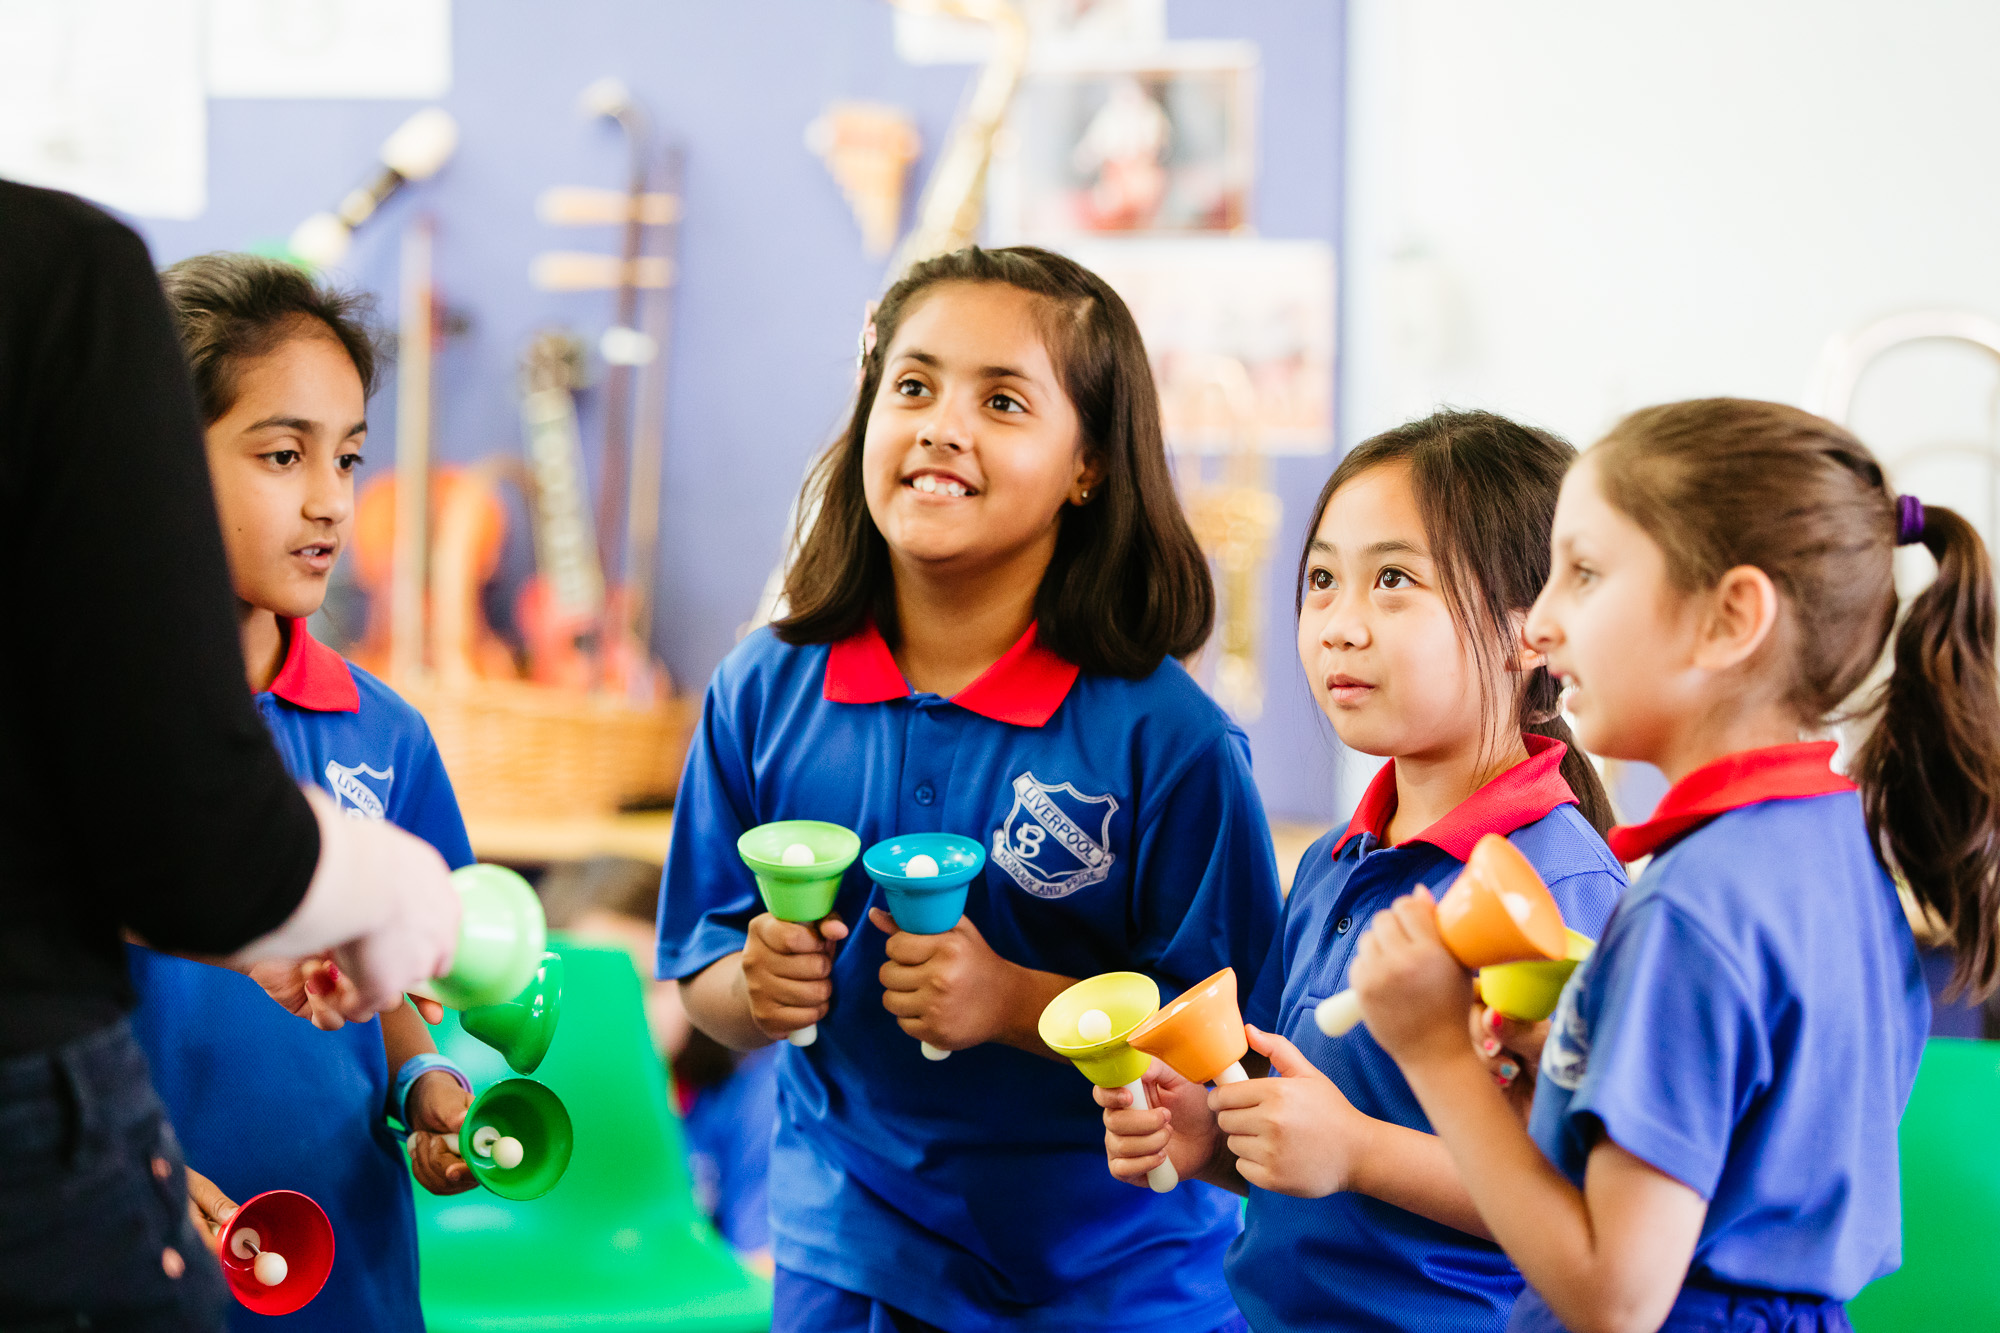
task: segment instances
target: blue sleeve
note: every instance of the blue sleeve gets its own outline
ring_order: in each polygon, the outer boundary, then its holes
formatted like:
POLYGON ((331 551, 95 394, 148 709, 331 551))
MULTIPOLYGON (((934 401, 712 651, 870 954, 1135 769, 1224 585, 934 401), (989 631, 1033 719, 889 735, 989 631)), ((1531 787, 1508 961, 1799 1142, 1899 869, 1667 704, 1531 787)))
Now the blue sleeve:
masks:
POLYGON ((743 948, 749 920, 762 910, 754 879, 734 851, 738 837, 757 823, 752 795, 753 777, 747 741, 737 734, 724 674, 720 671, 708 690, 675 802, 673 831, 659 902, 656 974, 661 980, 690 977, 716 961, 743 948))
POLYGON ((392 823, 431 844, 453 870, 473 863, 475 859, 450 779, 429 729, 418 719, 418 730, 408 778, 396 785, 396 798, 389 817, 392 823))
POLYGON ((1577 1006, 1582 1029, 1568 1040, 1573 1047, 1581 1037, 1585 1066, 1565 1114, 1564 1134, 1580 1145, 1594 1141, 1598 1130, 1629 1152, 1709 1199, 1720 1179, 1737 1121, 1747 1105, 1769 1082, 1768 1051, 1761 1015, 1724 952, 1691 918, 1655 896, 1621 914, 1580 979, 1585 988, 1577 1006))
POLYGON ((1235 968, 1240 992, 1255 984, 1271 952, 1283 906, 1269 829, 1251 773, 1247 742, 1232 728, 1185 768, 1158 807, 1145 813, 1146 824, 1138 839, 1133 880, 1133 909, 1139 922, 1131 964, 1161 980, 1165 996, 1175 995, 1226 966, 1235 968))
POLYGON ((1571 874, 1550 882, 1549 887, 1567 927, 1593 939, 1601 937, 1613 911, 1628 886, 1622 876, 1607 870, 1571 874))

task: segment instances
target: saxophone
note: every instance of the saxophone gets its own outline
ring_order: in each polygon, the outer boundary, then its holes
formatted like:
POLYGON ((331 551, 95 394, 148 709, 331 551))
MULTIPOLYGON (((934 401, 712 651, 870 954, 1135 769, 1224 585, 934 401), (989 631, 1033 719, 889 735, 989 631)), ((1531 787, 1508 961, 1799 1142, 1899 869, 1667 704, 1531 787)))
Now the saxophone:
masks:
POLYGON ((994 52, 982 68, 931 172, 918 207, 916 224, 900 245, 889 271, 892 280, 920 260, 965 247, 973 242, 984 211, 986 180, 996 138, 1024 72, 1029 52, 1029 32, 1024 18, 1012 0, 890 0, 896 8, 916 14, 955 17, 989 25, 994 35, 994 52))

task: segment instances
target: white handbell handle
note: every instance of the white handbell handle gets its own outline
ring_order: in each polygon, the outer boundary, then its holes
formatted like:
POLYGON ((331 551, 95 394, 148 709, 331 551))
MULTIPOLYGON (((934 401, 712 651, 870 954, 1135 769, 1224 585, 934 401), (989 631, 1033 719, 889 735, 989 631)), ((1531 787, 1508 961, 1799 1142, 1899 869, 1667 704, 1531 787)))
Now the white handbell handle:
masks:
POLYGON ((788 1034, 786 1040, 793 1046, 803 1048, 813 1045, 817 1037, 817 1024, 810 1024, 788 1034))
MULTIPOLYGON (((1157 1193, 1171 1192, 1179 1182, 1177 1170, 1169 1159, 1148 1171, 1147 1178, 1150 1188, 1157 1193)), ((1131 1095, 1133 1106, 1138 1109, 1150 1109, 1150 1104, 1144 1088, 1143 1078, 1124 1085, 1124 1089, 1131 1095)))
POLYGON ((1248 1076, 1239 1062, 1232 1062, 1229 1066, 1218 1073, 1212 1082, 1219 1087, 1229 1084, 1248 1081, 1248 1076))
POLYGON ((950 1056, 952 1052, 937 1047, 927 1042, 920 1042, 921 1052, 925 1059, 935 1062, 944 1060, 950 1056))
POLYGON ((1352 990, 1348 988, 1322 1001, 1315 1009, 1316 1024, 1325 1036, 1340 1037, 1352 1030, 1363 1018, 1358 998, 1352 990))

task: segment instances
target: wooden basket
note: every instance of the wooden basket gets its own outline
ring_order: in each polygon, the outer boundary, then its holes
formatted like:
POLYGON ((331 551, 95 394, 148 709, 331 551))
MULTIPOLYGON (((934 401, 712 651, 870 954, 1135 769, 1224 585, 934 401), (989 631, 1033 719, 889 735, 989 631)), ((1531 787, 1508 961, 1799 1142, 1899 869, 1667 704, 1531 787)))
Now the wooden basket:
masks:
POLYGON ((401 694, 423 714, 432 731, 466 818, 530 818, 539 820, 609 816, 627 803, 673 796, 698 712, 696 704, 677 698, 644 708, 611 696, 585 695, 517 681, 474 680, 446 686, 434 682, 402 688, 401 694))

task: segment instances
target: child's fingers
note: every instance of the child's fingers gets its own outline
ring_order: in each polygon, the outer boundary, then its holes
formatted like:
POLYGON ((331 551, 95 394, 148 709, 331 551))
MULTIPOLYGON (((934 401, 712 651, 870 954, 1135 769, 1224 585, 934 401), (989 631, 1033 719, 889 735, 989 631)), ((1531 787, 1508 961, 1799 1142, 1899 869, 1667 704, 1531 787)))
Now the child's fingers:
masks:
POLYGON ((235 1213, 237 1205, 205 1176, 190 1167, 185 1170, 186 1184, 189 1201, 196 1214, 196 1220, 211 1238, 235 1213))
POLYGON ((893 936, 898 933, 899 929, 896 925, 892 914, 879 907, 871 907, 868 912, 868 922, 886 935, 893 936))
POLYGON ((914 989, 900 989, 885 987, 883 995, 884 1008, 896 1018, 914 1020, 922 1017, 926 1007, 920 995, 914 989))
POLYGON ((1123 1139, 1145 1139, 1150 1142, 1155 1135, 1164 1135, 1172 1123, 1172 1114, 1161 1107, 1123 1107, 1117 1110, 1104 1112, 1104 1130, 1123 1139))
POLYGON ((791 953, 763 952, 755 960, 755 965, 768 975, 794 981, 814 982, 826 980, 831 974, 832 962, 823 952, 816 951, 808 953, 791 953))
POLYGON ((807 1011, 820 1011, 831 1001, 832 987, 829 981, 798 981, 782 978, 761 978, 749 988, 753 1006, 765 1009, 787 1009, 807 1011))
POLYGON ((443 1021, 444 1007, 440 1002, 426 997, 412 995, 408 998, 413 1006, 428 1025, 437 1026, 443 1021))
POLYGON ((889 960, 878 969, 878 978, 885 989, 894 992, 912 993, 921 989, 924 982, 925 972, 918 967, 889 960))
POLYGON ((826 945, 845 939, 849 934, 849 928, 838 914, 830 913, 817 923, 817 934, 826 945))
MULTIPOLYGON (((1284 1077, 1301 1077, 1324 1076, 1293 1043, 1277 1033, 1266 1033, 1246 1023, 1246 1035, 1252 1048, 1269 1059, 1274 1073, 1284 1077)), ((1254 1083, 1260 1080, 1249 1080, 1254 1083)))
POLYGON ((1131 1094, 1123 1087, 1108 1088, 1093 1086, 1093 1096, 1097 1104, 1104 1109, 1115 1111, 1129 1108, 1132 1103, 1131 1094))
POLYGON ((822 936, 810 926, 800 923, 782 921, 767 913, 752 919, 748 930, 764 950, 774 954, 805 955, 822 956, 824 951, 822 936))
POLYGON ((886 956, 893 962, 913 967, 927 963, 937 952, 949 935, 917 935, 906 932, 897 932, 889 935, 885 943, 886 956))

